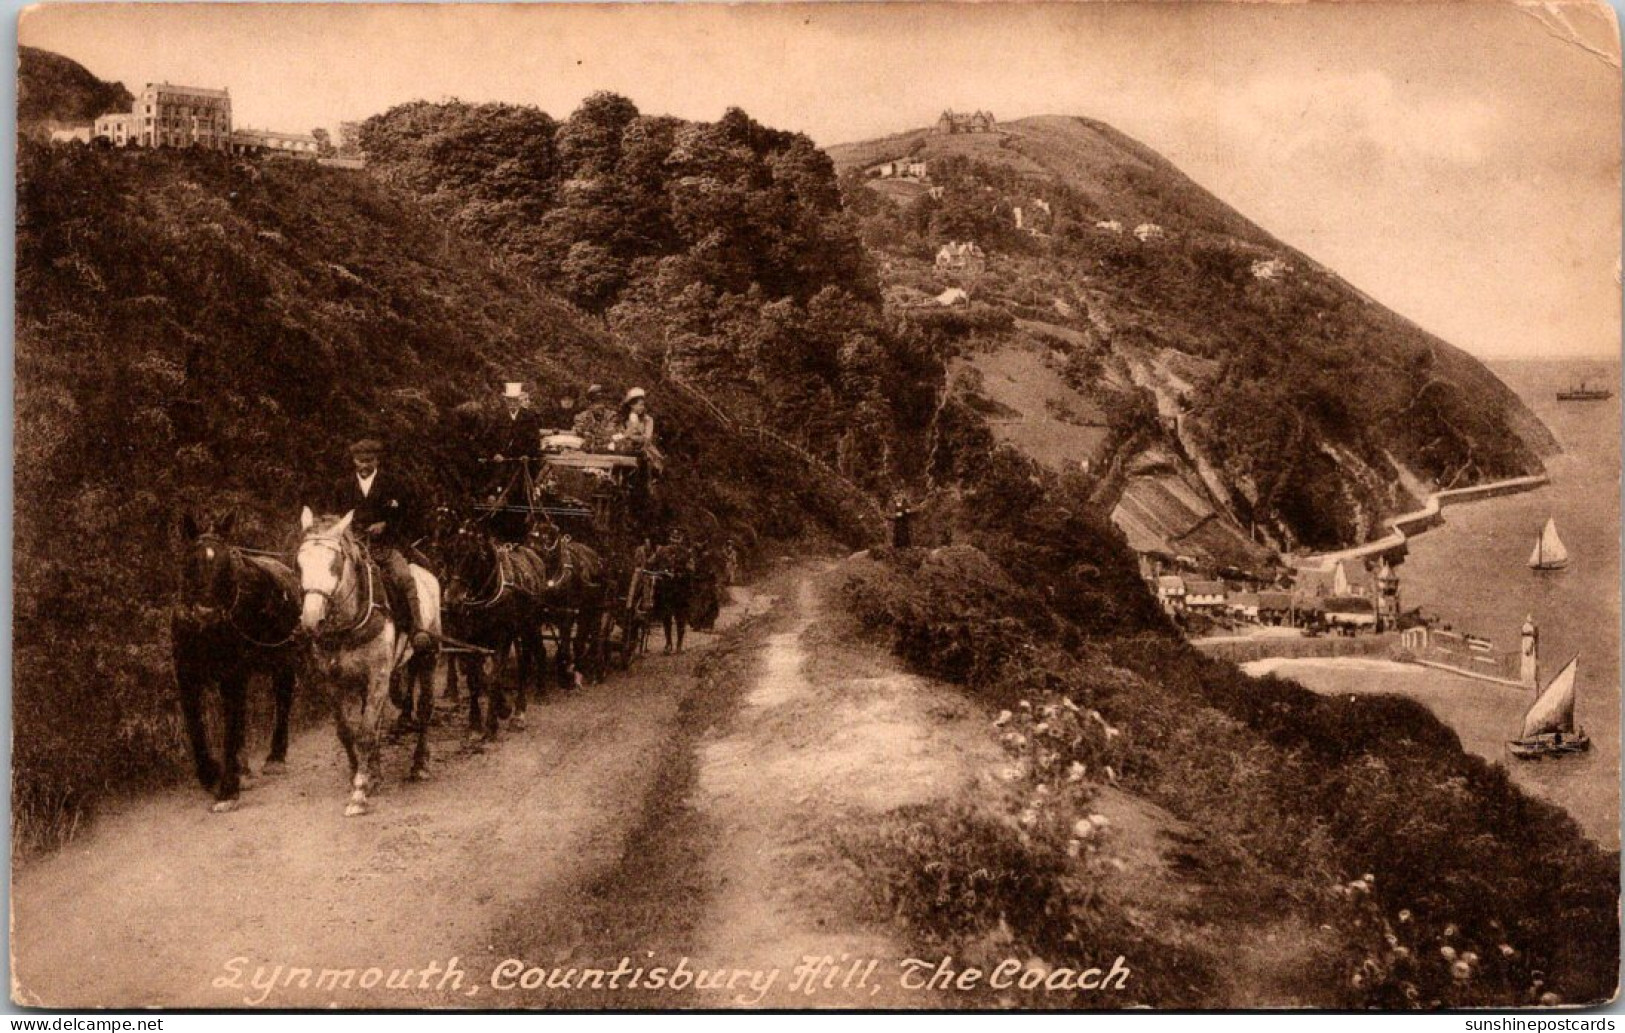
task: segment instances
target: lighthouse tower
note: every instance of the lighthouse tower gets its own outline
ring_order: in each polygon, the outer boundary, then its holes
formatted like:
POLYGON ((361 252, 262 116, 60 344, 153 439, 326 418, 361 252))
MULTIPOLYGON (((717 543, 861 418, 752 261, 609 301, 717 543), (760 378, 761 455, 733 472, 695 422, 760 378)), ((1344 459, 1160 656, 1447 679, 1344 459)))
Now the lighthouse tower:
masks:
POLYGON ((1529 614, 1522 627, 1520 657, 1520 679, 1525 685, 1539 689, 1538 676, 1538 629, 1529 614))

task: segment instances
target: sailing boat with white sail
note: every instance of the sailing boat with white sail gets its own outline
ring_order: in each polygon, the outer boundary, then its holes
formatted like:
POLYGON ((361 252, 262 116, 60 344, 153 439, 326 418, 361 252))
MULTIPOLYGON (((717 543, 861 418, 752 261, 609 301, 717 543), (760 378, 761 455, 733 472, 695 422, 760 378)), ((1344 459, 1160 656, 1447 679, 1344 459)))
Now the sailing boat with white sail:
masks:
POLYGON ((1528 565, 1534 570, 1563 570, 1568 564, 1569 557, 1566 549, 1558 535, 1554 519, 1549 517, 1542 532, 1537 538, 1528 565))
POLYGON ((1569 662, 1538 696, 1526 714, 1520 738, 1508 742, 1508 751, 1520 759, 1533 759, 1583 752, 1590 749, 1590 741, 1584 730, 1575 730, 1574 713, 1576 694, 1577 662, 1577 657, 1569 662))

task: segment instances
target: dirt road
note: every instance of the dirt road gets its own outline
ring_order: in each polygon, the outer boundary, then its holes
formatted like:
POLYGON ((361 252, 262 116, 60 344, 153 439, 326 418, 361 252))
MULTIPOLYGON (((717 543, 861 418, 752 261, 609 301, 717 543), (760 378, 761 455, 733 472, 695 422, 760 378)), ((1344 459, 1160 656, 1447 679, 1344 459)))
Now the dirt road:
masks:
POLYGON ((530 727, 482 754, 460 752, 460 721, 448 719, 436 734, 437 778, 425 784, 405 784, 405 748, 388 753, 389 782, 367 818, 344 819, 342 755, 328 726, 297 737, 286 774, 262 781, 234 814, 214 815, 195 786, 158 795, 102 819, 90 834, 18 871, 13 888, 14 999, 48 1006, 335 1007, 689 1007, 931 1004, 897 990, 893 972, 899 949, 879 924, 850 907, 830 838, 843 824, 899 804, 963 790, 992 749, 978 721, 957 721, 967 704, 872 659, 869 669, 819 639, 819 598, 805 566, 787 568, 726 611, 717 635, 696 635, 684 656, 647 656, 631 673, 530 708, 530 727), (868 982, 792 992, 792 971, 805 957, 846 956, 885 964, 868 982), (558 973, 623 963, 644 969, 638 989, 585 987, 558 973), (727 972, 734 986, 655 978, 653 968, 727 972))

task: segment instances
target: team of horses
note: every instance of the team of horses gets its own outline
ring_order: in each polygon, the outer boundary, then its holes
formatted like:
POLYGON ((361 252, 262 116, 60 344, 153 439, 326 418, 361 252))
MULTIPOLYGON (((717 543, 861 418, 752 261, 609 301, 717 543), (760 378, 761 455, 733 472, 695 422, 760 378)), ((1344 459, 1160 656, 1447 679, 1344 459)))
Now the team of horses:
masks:
POLYGON ((175 674, 197 778, 214 796, 213 811, 234 810, 252 778, 245 757, 248 683, 256 675, 270 676, 276 716, 264 772, 273 773, 285 765, 290 715, 296 682, 326 693, 351 770, 346 816, 366 814, 380 779, 380 749, 388 736, 416 736, 409 779, 430 777, 429 729, 435 718, 435 674, 442 663, 452 688, 460 671, 468 693, 469 748, 481 749, 497 739, 502 727, 523 728, 529 696, 543 693, 549 640, 555 645, 552 668, 558 686, 578 689, 586 678, 600 680, 609 664, 611 630, 620 626, 623 664, 644 647, 649 618, 664 619, 669 652, 676 621, 679 648, 684 615, 672 613, 679 597, 686 608, 691 575, 687 570, 612 569, 595 550, 545 523, 516 542, 498 536, 477 516, 457 521, 443 510, 424 546, 440 576, 416 562, 411 567, 432 649, 415 650, 391 613, 378 566, 369 554, 367 529, 353 527, 353 514, 319 516, 306 507, 293 560, 230 543, 232 516, 183 517, 184 545, 171 628, 175 674), (205 694, 211 686, 218 692, 224 727, 220 760, 214 759, 203 715, 205 694), (515 670, 512 686, 505 686, 501 668, 511 658, 515 670))

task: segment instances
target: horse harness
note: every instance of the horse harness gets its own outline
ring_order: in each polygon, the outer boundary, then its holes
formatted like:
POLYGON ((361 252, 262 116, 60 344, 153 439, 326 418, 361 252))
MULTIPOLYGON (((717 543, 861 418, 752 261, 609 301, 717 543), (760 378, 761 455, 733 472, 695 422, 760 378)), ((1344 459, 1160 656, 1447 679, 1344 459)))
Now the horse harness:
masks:
MULTIPOLYGON (((390 617, 388 610, 378 602, 375 587, 375 564, 363 545, 354 539, 337 537, 323 534, 311 534, 304 538, 300 545, 317 544, 330 549, 365 572, 366 601, 354 623, 346 628, 335 630, 318 630, 314 636, 315 644, 335 648, 346 645, 357 645, 376 637, 377 632, 361 634, 377 616, 390 617)), ((302 596, 316 595, 328 601, 329 614, 333 613, 337 585, 333 591, 317 588, 302 588, 302 596)))
POLYGON ((244 629, 239 623, 237 611, 242 599, 244 575, 249 565, 244 553, 252 553, 269 557, 274 555, 257 550, 250 550, 228 544, 213 532, 198 536, 197 543, 221 549, 226 552, 233 574, 233 589, 232 598, 225 608, 224 623, 241 638, 257 648, 278 649, 292 641, 297 634, 299 623, 296 616, 288 634, 279 640, 272 642, 262 641, 244 629))

